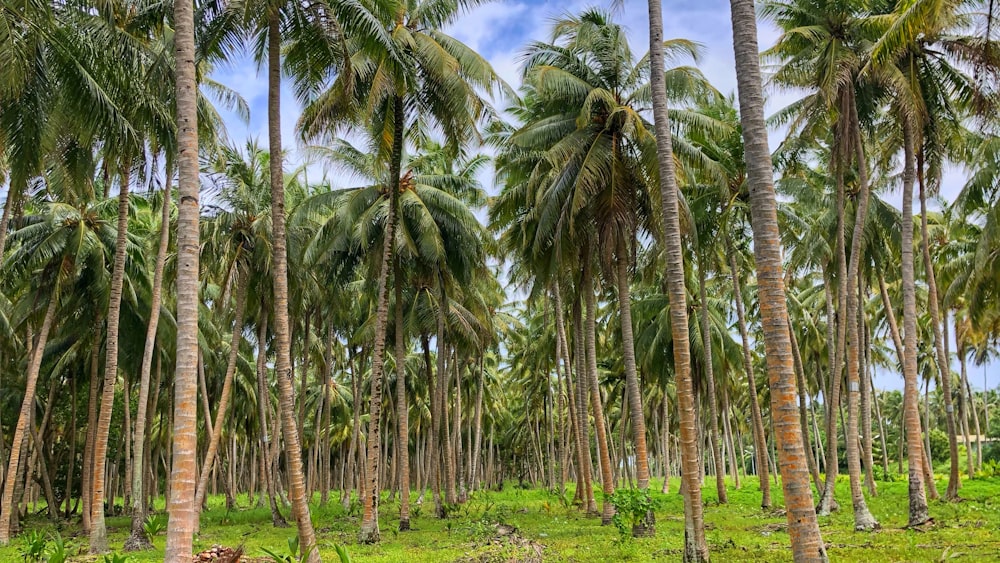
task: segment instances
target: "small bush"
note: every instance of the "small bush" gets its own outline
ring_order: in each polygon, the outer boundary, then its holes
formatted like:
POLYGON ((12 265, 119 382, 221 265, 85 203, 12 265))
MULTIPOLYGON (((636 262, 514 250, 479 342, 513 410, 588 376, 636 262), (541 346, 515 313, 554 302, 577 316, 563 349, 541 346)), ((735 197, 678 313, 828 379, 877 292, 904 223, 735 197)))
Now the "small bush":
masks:
POLYGON ((654 510, 658 504, 647 491, 636 489, 619 489, 607 499, 615 506, 616 512, 613 518, 613 523, 618 530, 622 541, 627 541, 632 538, 635 529, 642 527, 648 514, 654 510))

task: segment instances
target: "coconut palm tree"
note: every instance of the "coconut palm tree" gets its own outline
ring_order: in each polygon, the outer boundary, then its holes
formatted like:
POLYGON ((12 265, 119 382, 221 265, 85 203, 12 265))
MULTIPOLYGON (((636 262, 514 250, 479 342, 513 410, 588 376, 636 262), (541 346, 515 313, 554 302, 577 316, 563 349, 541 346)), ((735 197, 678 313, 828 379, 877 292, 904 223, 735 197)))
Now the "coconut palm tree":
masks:
POLYGON ((170 496, 168 503, 169 514, 165 561, 181 561, 191 557, 193 550, 193 537, 198 512, 194 504, 196 477, 196 454, 197 446, 196 419, 198 335, 199 246, 200 187, 198 149, 197 83, 195 61, 194 6, 192 1, 174 0, 174 45, 176 105, 178 182, 179 199, 177 227, 177 294, 185 297, 178 298, 176 318, 177 329, 174 386, 173 447, 170 496))
MULTIPOLYGON (((390 198, 389 209, 395 209, 404 152, 404 135, 410 122, 430 122, 443 132, 450 148, 456 152, 465 142, 477 138, 476 126, 490 111, 476 89, 494 90, 501 83, 490 66, 480 55, 440 30, 473 4, 458 4, 448 7, 398 4, 386 13, 378 13, 383 32, 389 40, 374 48, 359 41, 349 46, 351 65, 304 110, 299 124, 305 138, 333 137, 344 125, 365 122, 380 142, 375 154, 389 169, 386 186, 390 198)), ((376 327, 373 347, 372 386, 366 473, 367 486, 360 537, 365 543, 378 542, 379 536, 377 512, 380 445, 380 416, 384 343, 388 319, 388 279, 392 263, 395 217, 390 213, 386 224, 376 301, 376 327)))
POLYGON ((781 256, 781 244, 777 218, 777 209, 764 115, 764 101, 758 54, 756 20, 753 3, 746 0, 731 0, 734 51, 736 59, 741 121, 750 201, 760 305, 770 386, 772 420, 780 458, 780 468, 793 556, 796 561, 828 561, 818 526, 795 406, 797 392, 792 356, 781 256))

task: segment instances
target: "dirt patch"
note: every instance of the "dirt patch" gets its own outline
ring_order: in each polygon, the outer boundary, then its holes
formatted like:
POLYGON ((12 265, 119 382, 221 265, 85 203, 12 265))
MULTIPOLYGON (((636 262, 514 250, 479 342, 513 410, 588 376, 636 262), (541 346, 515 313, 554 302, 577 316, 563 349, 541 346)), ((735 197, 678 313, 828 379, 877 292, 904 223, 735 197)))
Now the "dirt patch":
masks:
POLYGON ((495 524, 495 532, 491 537, 473 544, 474 551, 458 559, 454 563, 541 563, 544 546, 538 542, 525 538, 519 534, 515 527, 503 524, 495 524))

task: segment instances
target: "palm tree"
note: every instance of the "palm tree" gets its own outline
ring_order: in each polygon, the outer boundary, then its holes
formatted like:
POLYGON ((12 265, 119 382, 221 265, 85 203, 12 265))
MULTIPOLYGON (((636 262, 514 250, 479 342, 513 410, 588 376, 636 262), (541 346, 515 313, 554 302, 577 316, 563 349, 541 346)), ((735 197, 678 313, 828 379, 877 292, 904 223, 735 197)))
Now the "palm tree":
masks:
POLYGON ((731 0, 732 27, 747 175, 749 188, 760 306, 770 387, 772 420, 779 454, 779 461, 793 556, 796 561, 828 561, 826 550, 821 537, 814 507, 795 404, 797 392, 792 356, 781 256, 781 246, 770 156, 763 112, 764 102, 758 54, 756 19, 753 2, 749 0, 731 0))
MULTIPOLYGON (((388 38, 379 44, 357 42, 351 46, 351 66, 306 108, 299 124, 306 138, 333 136, 339 128, 351 123, 367 123, 380 141, 376 154, 390 169, 385 188, 390 197, 389 209, 395 209, 399 184, 405 180, 401 175, 405 134, 408 122, 429 121, 438 126, 453 151, 477 136, 476 125, 490 111, 475 88, 493 90, 501 83, 487 61, 469 48, 440 30, 459 16, 471 3, 426 9, 424 5, 399 5, 387 12, 379 14, 383 31, 377 39, 388 38)), ((366 475, 367 483, 360 537, 363 543, 379 542, 378 517, 381 394, 386 330, 388 322, 388 279, 392 263, 395 217, 391 213, 386 222, 376 301, 376 325, 372 359, 371 394, 366 475)), ((439 363, 445 358, 439 348, 439 363)))
MULTIPOLYGON (((36 341, 30 350, 25 391, 11 448, 4 486, 0 516, 0 543, 5 544, 9 541, 12 522, 12 514, 15 510, 14 495, 18 465, 21 461, 21 445, 28 429, 30 414, 34 408, 36 387, 46 342, 56 321, 55 317, 62 292, 74 286, 77 279, 84 279, 97 288, 103 285, 105 259, 113 254, 117 234, 108 223, 108 200, 93 203, 85 193, 73 204, 59 202, 47 203, 41 210, 42 214, 25 217, 24 226, 12 235, 12 240, 18 245, 5 262, 4 270, 12 275, 8 281, 25 281, 29 272, 39 280, 37 291, 28 293, 34 295, 33 306, 24 322, 38 327, 36 341), (34 309, 41 303, 47 303, 39 321, 34 309)), ((133 252, 129 260, 137 260, 133 252)))
MULTIPOLYGON (((690 354, 687 313, 687 293, 685 288, 683 256, 678 205, 678 194, 665 81, 664 77, 662 8, 659 0, 649 0, 650 80, 654 119, 666 264, 667 289, 670 297, 670 312, 674 357, 674 366, 680 424, 685 513, 685 561, 708 561, 709 557, 705 537, 701 495, 701 473, 697 443, 697 419, 694 402, 694 392, 690 370, 690 354)), ((630 383, 630 393, 634 401, 639 399, 638 389, 633 390, 630 383)))
POLYGON ((165 561, 184 561, 191 557, 193 550, 193 537, 198 511, 194 504, 196 480, 197 420, 197 382, 199 281, 199 246, 200 185, 198 155, 197 83, 195 61, 194 15, 193 2, 186 0, 174 0, 174 46, 176 102, 178 182, 179 199, 177 227, 177 272, 176 287, 178 296, 176 321, 177 329, 174 386, 173 446, 170 495, 168 506, 169 515, 165 556, 165 561))

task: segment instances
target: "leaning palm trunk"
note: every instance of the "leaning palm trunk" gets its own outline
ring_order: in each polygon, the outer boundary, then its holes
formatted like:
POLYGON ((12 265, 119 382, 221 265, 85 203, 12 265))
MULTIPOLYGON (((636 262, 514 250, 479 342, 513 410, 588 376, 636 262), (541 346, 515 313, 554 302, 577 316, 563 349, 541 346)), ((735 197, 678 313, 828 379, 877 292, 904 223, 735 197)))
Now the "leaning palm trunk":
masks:
POLYGON ((850 485, 856 530, 873 530, 880 526, 867 507, 861 481, 861 454, 859 446, 860 381, 859 370, 863 344, 859 328, 859 305, 858 288, 860 256, 863 251, 864 231, 869 203, 869 191, 866 162, 855 100, 851 94, 849 108, 857 162, 859 191, 846 283, 847 317, 847 328, 848 422, 845 436, 850 485))
POLYGON ((759 292, 759 300, 771 394, 772 420, 779 461, 793 557, 795 561, 828 561, 827 555, 818 525, 796 408, 796 389, 781 258, 781 245, 770 155, 764 118, 764 104, 758 52, 756 21, 753 0, 731 0, 733 38, 738 84, 742 131, 744 141, 759 292))
POLYGON ((146 515, 143 482, 146 420, 151 373, 160 313, 164 272, 169 237, 170 200, 172 165, 169 158, 166 164, 166 181, 163 192, 159 247, 157 251, 151 295, 150 315, 148 323, 140 374, 140 384, 134 436, 132 473, 131 477, 133 490, 131 522, 131 533, 124 546, 125 551, 134 551, 152 549, 152 545, 143 528, 146 515))
POLYGON ((662 9, 660 0, 648 0, 652 103, 657 150, 666 261, 666 274, 673 345, 674 364, 680 426, 682 473, 685 513, 685 540, 684 557, 686 561, 707 561, 709 557, 705 536, 701 490, 701 471, 699 462, 697 420, 694 389, 690 371, 690 356, 686 292, 679 216, 678 195, 664 75, 663 32, 662 9))
MULTIPOLYGON (((842 393, 841 386, 845 351, 846 333, 846 324, 845 315, 834 316, 832 299, 827 297, 828 325, 835 324, 835 339, 828 343, 832 352, 829 374, 828 389, 825 399, 825 421, 827 441, 825 457, 826 477, 825 486, 820 497, 817 510, 820 515, 826 516, 839 507, 835 499, 835 486, 839 470, 837 430, 837 412, 841 405, 842 393)), ((834 161, 837 198, 837 233, 836 247, 837 279, 846 280, 848 269, 846 255, 845 223, 846 201, 843 170, 844 157, 840 156, 834 161)), ((847 304, 844 283, 842 280, 837 295, 837 310, 846 311, 847 304)), ((837 149, 842 150, 842 142, 837 149)))
POLYGON ((199 196, 200 188, 198 151, 194 24, 193 2, 189 0, 174 0, 174 33, 176 76, 179 211, 177 225, 177 294, 183 298, 178 299, 176 323, 177 328, 174 388, 173 445, 168 508, 169 513, 165 561, 171 563, 190 561, 193 549, 193 536, 197 514, 194 506, 197 444, 197 389, 196 368, 198 347, 199 263, 199 196))
POLYGON ((764 429, 752 360, 748 330, 742 294, 742 286, 735 256, 730 240, 727 235, 726 241, 730 267, 734 290, 734 298, 743 352, 742 359, 748 382, 748 391, 750 395, 751 421, 755 465, 757 469, 759 485, 762 493, 761 506, 765 510, 771 507, 770 480, 769 469, 766 457, 766 441, 764 435, 764 429))
MULTIPOLYGON (((642 395, 639 389, 639 378, 635 363, 635 341, 632 334, 632 305, 629 289, 628 267, 631 260, 624 240, 619 239, 616 259, 618 290, 618 307, 622 328, 622 347, 624 351, 623 359, 625 366, 625 386, 628 392, 629 415, 632 428, 632 439, 635 443, 635 476, 636 486, 642 491, 649 491, 649 461, 646 449, 646 418, 642 410, 642 395)), ((655 532, 653 525, 653 512, 651 511, 638 529, 634 529, 633 533, 652 536, 655 532)), ((722 459, 716 450, 717 467, 722 467, 722 459)), ((717 421, 714 430, 720 429, 717 421)), ((726 487, 723 483, 723 495, 726 487)))
POLYGON ((298 530, 299 545, 304 560, 310 563, 319 563, 320 558, 316 545, 316 539, 307 502, 300 442, 296 420, 294 392, 291 379, 290 336, 288 312, 288 287, 283 166, 280 121, 280 34, 278 13, 275 8, 269 8, 268 21, 268 132, 269 139, 272 234, 272 267, 274 298, 274 333, 276 353, 275 374, 279 395, 280 416, 285 448, 290 501, 298 530))
POLYGON ((42 325, 28 365, 25 390, 11 445, 8 467, 6 473, 0 507, 0 546, 9 544, 12 521, 12 513, 18 509, 15 499, 15 488, 18 481, 18 468, 21 463, 22 448, 29 429, 31 416, 34 409, 38 377, 45 346, 53 324, 57 308, 59 287, 58 280, 50 298, 42 325))
MULTIPOLYGON (((632 326, 630 294, 628 270, 630 261, 628 248, 623 240, 619 238, 616 260, 619 310, 624 352, 623 357, 629 406, 629 412, 635 450, 636 480, 638 488, 645 491, 649 488, 649 471, 646 438, 646 428, 635 357, 633 330, 632 326)), ((646 531, 652 536, 651 518, 645 523, 646 531)), ((719 467, 721 467, 721 457, 718 457, 719 467)))
MULTIPOLYGON (((378 522, 379 483, 381 446, 380 430, 385 343, 388 320, 388 283, 393 254, 394 234, 396 219, 396 203, 398 198, 403 144, 404 122, 403 102, 401 96, 395 96, 393 106, 393 139, 389 183, 386 187, 389 197, 376 297, 376 323, 370 383, 370 408, 367 440, 366 491, 359 537, 360 543, 377 543, 380 539, 378 522)), ((393 281, 397 286, 400 282, 398 277, 393 281)))
POLYGON ((202 467, 196 490, 195 505, 196 510, 200 511, 206 496, 208 483, 217 454, 232 392, 232 385, 236 369, 242 335, 248 289, 245 275, 239 275, 237 282, 236 308, 226 372, 208 447, 202 467))
MULTIPOLYGON (((602 485, 605 497, 602 501, 602 524, 607 525, 611 523, 615 513, 615 509, 608 496, 614 492, 614 481, 604 411, 597 374, 596 331, 596 321, 597 311, 593 280, 592 265, 589 244, 585 253, 583 290, 585 295, 584 353, 581 358, 584 362, 584 369, 580 371, 578 379, 583 390, 590 390, 581 396, 578 406, 583 416, 578 424, 587 425, 587 409, 586 402, 589 395, 594 413, 595 430, 602 480, 602 485)), ((578 469, 585 472, 588 479, 591 470, 589 454, 589 441, 583 441, 584 455, 587 465, 578 469)), ((587 503, 594 503, 592 493, 587 503)), ((584 438, 587 434, 581 429, 581 434, 584 438)))
POLYGON ((700 314, 701 333, 703 345, 704 365, 709 406, 710 426, 710 443, 714 462, 718 500, 719 504, 726 504, 728 500, 725 485, 725 475, 719 440, 719 417, 714 376, 710 322, 707 298, 705 265, 704 258, 699 252, 698 256, 699 286, 699 296, 701 301, 700 314))
POLYGON ((108 552, 107 532, 104 517, 105 485, 108 442, 114 403, 117 374, 119 339, 119 325, 125 268, 129 199, 129 172, 130 164, 126 164, 122 173, 118 208, 117 235, 109 298, 104 383, 94 448, 93 488, 91 510, 91 526, 89 549, 91 554, 108 552))
POLYGON ((902 121, 904 148, 903 191, 901 230, 901 252, 903 307, 903 331, 904 421, 907 443, 909 487, 909 526, 924 524, 929 519, 928 508, 924 488, 922 468, 924 456, 919 409, 919 401, 917 353, 917 321, 915 275, 913 249, 913 227, 912 200, 915 175, 914 164, 914 138, 912 125, 905 115, 902 121))
POLYGON ((397 446, 400 498, 400 514, 399 531, 410 531, 409 509, 410 496, 408 406, 406 390, 406 374, 405 367, 406 351, 405 328, 403 310, 401 272, 397 257, 394 261, 395 323, 396 400, 397 432, 397 446))
POLYGON ((958 451, 954 407, 952 403, 950 358, 946 351, 946 343, 942 333, 942 322, 935 274, 929 247, 925 185, 923 178, 923 165, 921 153, 918 157, 917 175, 919 187, 921 230, 921 244, 928 291, 927 298, 934 338, 935 357, 941 380, 942 398, 944 402, 946 417, 946 426, 948 435, 950 468, 948 484, 944 499, 951 501, 957 500, 960 481, 958 451))

